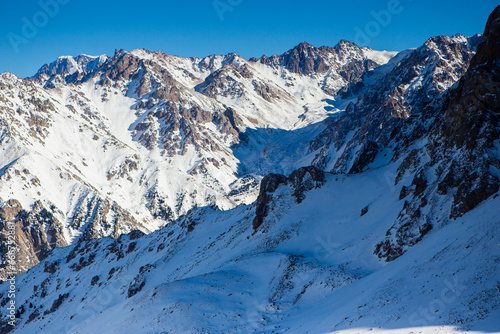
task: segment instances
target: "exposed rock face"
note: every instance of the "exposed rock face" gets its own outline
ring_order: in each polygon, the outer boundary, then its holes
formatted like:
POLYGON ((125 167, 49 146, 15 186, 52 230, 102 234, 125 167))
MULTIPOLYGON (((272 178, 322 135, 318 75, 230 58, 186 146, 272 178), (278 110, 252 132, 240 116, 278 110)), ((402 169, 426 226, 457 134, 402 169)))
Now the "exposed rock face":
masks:
MULTIPOLYGON (((41 203, 53 203, 55 212, 64 207, 64 211, 56 215, 62 226, 57 241, 61 245, 80 238, 85 240, 107 236, 115 237, 133 230, 148 232, 176 218, 194 206, 213 205, 220 199, 229 207, 236 204, 222 196, 230 191, 229 184, 235 180, 236 163, 229 147, 239 141, 240 129, 246 126, 245 121, 235 109, 223 105, 196 92, 175 71, 179 68, 164 65, 173 58, 161 53, 152 54, 142 50, 127 53, 120 49, 112 58, 63 57, 41 69, 33 79, 20 79, 8 73, 0 74, 0 144, 7 153, 3 155, 0 177, 0 191, 2 195, 15 189, 14 198, 24 192, 33 203, 42 197, 41 203), (151 151, 160 149, 156 163, 191 154, 187 163, 178 163, 184 170, 174 170, 174 176, 162 168, 151 167, 152 159, 131 146, 128 138, 119 135, 111 128, 117 119, 112 120, 101 108, 113 99, 119 101, 119 108, 123 113, 136 112, 136 118, 122 128, 131 134, 131 139, 151 151), (133 187, 133 197, 137 200, 144 196, 144 208, 131 210, 127 198, 109 199, 113 191, 109 187, 133 187), (179 189, 159 189, 158 184, 162 173, 177 181, 179 189), (86 85, 92 86, 96 99, 80 88, 86 85), (62 87, 70 87, 67 98, 60 95, 62 87), (94 175, 104 176, 105 191, 94 175), (182 181, 191 178, 191 189, 186 189, 182 181), (226 183, 222 185, 213 175, 218 172, 226 183), (105 163, 98 155, 117 158, 105 163), (99 171, 90 177, 89 170, 99 171), (52 127, 62 121, 66 125, 52 127), (63 191, 55 195, 57 187, 63 191)), ((22 248, 40 250, 38 257, 28 254, 30 260, 19 267, 24 271, 44 257, 56 241, 51 235, 44 236, 41 227, 32 239, 21 237, 22 248)), ((218 57, 211 57, 211 63, 206 64, 202 71, 219 70, 218 57)), ((18 218, 10 216, 15 207, 10 208, 10 202, 3 202, 4 214, 20 223, 18 218)), ((200 79, 184 71, 188 79, 199 83, 200 79)), ((255 196, 256 183, 245 201, 255 196)), ((224 62, 229 66, 236 59, 228 57, 224 62)), ((261 86, 263 95, 272 92, 261 86)))
POLYGON ((344 98, 357 94, 364 87, 363 78, 367 73, 380 65, 371 59, 367 58, 366 53, 372 50, 368 48, 359 48, 356 44, 342 39, 335 47, 324 47, 317 48, 305 42, 300 43, 299 45, 283 54, 278 56, 274 55, 270 57, 263 56, 260 58, 251 58, 250 61, 261 63, 276 69, 284 68, 293 73, 308 76, 323 76, 320 86, 324 91, 332 96, 338 96, 344 98), (336 84, 340 81, 344 83, 341 85, 336 84))
POLYGON ((463 180, 459 185, 454 196, 454 200, 450 214, 450 218, 455 218, 460 217, 473 209, 482 202, 498 192, 500 188, 500 183, 497 177, 490 174, 485 170, 481 170, 481 172, 472 174, 466 175, 463 180))
POLYGON ((9 73, 4 73, 0 75, 0 103, 2 104, 0 108, 0 122, 1 132, 4 136, 17 137, 23 142, 27 144, 32 138, 37 141, 44 144, 52 124, 52 118, 56 108, 52 100, 40 94, 37 88, 33 82, 26 80, 22 80, 9 73), (11 99, 18 99, 23 102, 13 110, 14 106, 11 99), (30 137, 22 136, 20 133, 27 133, 30 137), (21 86, 22 90, 18 91, 21 86))
MULTIPOLYGON (((500 96, 500 35, 500 8, 498 7, 489 17, 482 40, 478 47, 476 56, 472 59, 469 71, 464 76, 456 90, 452 92, 443 120, 432 134, 446 148, 447 154, 452 154, 452 150, 459 148, 464 152, 464 160, 458 161, 462 166, 461 172, 453 176, 459 183, 452 207, 451 217, 456 218, 471 210, 484 200, 499 191, 500 182, 496 176, 492 174, 492 170, 500 168, 499 157, 491 154, 494 141, 500 138, 499 124, 500 96)), ((431 148, 439 156, 437 144, 431 148)))
POLYGON ((261 182, 259 195, 256 202, 256 215, 253 221, 253 228, 256 229, 262 225, 263 221, 269 210, 268 204, 272 201, 272 195, 281 184, 286 185, 288 180, 284 175, 276 174, 268 174, 261 182))
POLYGON ((141 224, 128 212, 119 206, 116 202, 112 202, 107 199, 103 200, 99 199, 94 199, 92 203, 93 204, 89 212, 79 212, 80 217, 84 216, 89 219, 84 223, 86 227, 81 239, 86 240, 97 239, 106 236, 110 236, 117 239, 121 234, 128 233, 139 228, 141 228, 147 231, 147 229, 141 224))
POLYGON ((305 198, 305 193, 315 188, 321 187, 325 181, 325 173, 312 166, 308 167, 303 167, 291 173, 288 179, 286 176, 278 174, 268 174, 261 182, 259 195, 256 202, 256 215, 253 221, 253 227, 256 231, 262 224, 270 209, 269 204, 276 200, 273 195, 279 187, 281 185, 289 185, 292 191, 291 195, 295 197, 297 203, 301 203, 305 198))
POLYGON ((297 203, 302 202, 305 197, 305 193, 313 189, 321 187, 325 181, 325 176, 323 171, 319 170, 313 166, 309 166, 307 167, 303 167, 296 170, 289 175, 288 180, 289 183, 294 190, 292 195, 296 198, 297 203))
POLYGON ((499 139, 500 77, 500 45, 500 6, 490 16, 481 42, 468 70, 458 84, 436 104, 431 104, 414 120, 407 120, 400 133, 394 135, 397 148, 395 158, 399 157, 405 148, 427 136, 428 144, 418 151, 412 150, 403 161, 400 167, 400 172, 410 169, 422 158, 429 160, 416 174, 409 188, 404 187, 405 191, 401 198, 408 196, 408 189, 412 193, 411 200, 407 200, 394 226, 388 231, 386 240, 377 245, 375 254, 390 261, 395 259, 405 252, 407 248, 420 241, 432 228, 434 224, 442 224, 422 214, 423 209, 430 203, 438 203, 450 193, 452 197, 451 209, 442 220, 452 220, 462 216, 499 191, 500 187, 500 180, 495 176, 500 166, 499 157, 494 153, 493 142, 499 139), (429 179, 435 180, 433 187, 429 186, 429 179), (408 132, 413 132, 413 137, 405 136, 408 132), (433 124, 427 131, 426 124, 433 124), (401 140, 404 135, 407 140, 401 140))
POLYGON ((372 89, 362 96, 360 106, 367 110, 371 107, 376 107, 382 115, 406 119, 414 110, 418 111, 433 100, 440 94, 460 79, 465 73, 478 44, 481 39, 479 35, 468 38, 460 35, 456 35, 452 37, 444 36, 433 37, 426 41, 423 46, 413 51, 398 63, 383 80, 379 81, 372 89))
POLYGON ((246 65, 240 67, 233 64, 228 64, 219 70, 212 73, 208 76, 204 82, 195 87, 196 90, 210 97, 214 98, 222 94, 222 96, 236 96, 238 97, 244 94, 244 89, 240 83, 237 80, 233 79, 233 75, 237 79, 242 78, 251 79, 253 76, 246 65))
POLYGON ((359 154, 354 161, 352 166, 350 170, 349 169, 349 174, 353 174, 362 172, 365 168, 367 166, 374 161, 378 152, 378 146, 375 142, 369 141, 364 144, 362 149, 361 149, 359 154))
MULTIPOLYGON (((65 226, 61 220, 64 219, 64 214, 53 205, 47 205, 37 200, 29 210, 25 210, 17 200, 12 199, 3 203, 0 209, 0 254, 2 261, 0 268, 0 277, 3 281, 7 277, 6 266, 6 257, 9 243, 9 235, 13 238, 16 250, 15 259, 15 268, 17 273, 22 273, 48 256, 51 250, 57 247, 66 247, 71 242, 64 233, 65 226)), ((83 200, 82 204, 72 218, 69 227, 82 232, 80 240, 88 240, 108 236, 116 238, 122 234, 139 229, 148 231, 147 227, 137 221, 130 213, 123 209, 115 202, 111 202, 107 199, 103 200, 97 197, 89 196, 83 200)))
POLYGON ((413 115, 418 115, 422 108, 436 99, 447 89, 453 85, 465 72, 481 37, 477 36, 469 38, 459 35, 451 37, 443 36, 430 38, 422 47, 410 52, 404 52, 399 56, 399 62, 386 64, 373 72, 372 77, 382 76, 365 92, 361 94, 356 104, 348 107, 343 115, 328 121, 326 129, 313 140, 310 145, 310 152, 319 151, 316 155, 313 165, 337 172, 348 172, 353 161, 363 159, 360 155, 364 154, 360 146, 372 142, 381 147, 389 144, 392 132, 397 130, 404 120, 413 115), (349 133, 353 134, 348 138, 349 133))
MULTIPOLYGON (((56 217, 57 213, 51 209, 46 209, 41 202, 36 202, 29 212, 25 211, 17 200, 10 199, 4 205, 0 210, 0 231, 1 245, 0 252, 1 258, 5 261, 8 248, 8 237, 13 234, 16 250, 14 267, 17 273, 22 273, 45 258, 49 255, 50 250, 56 247, 63 247, 68 245, 63 234, 63 226, 56 217)), ((6 262, 2 262, 0 269, 0 279, 5 280, 8 275, 6 271, 6 262)))
MULTIPOLYGON (((112 57, 63 57, 41 68, 34 78, 20 79, 8 73, 0 74, 0 144, 5 152, 1 159, 0 194, 5 198, 17 198, 31 208, 38 202, 55 208, 48 210, 62 226, 56 237, 39 235, 26 241, 26 248, 35 243, 41 250, 46 240, 49 245, 56 239, 61 243, 80 238, 86 240, 108 236, 116 238, 135 229, 147 233, 176 219, 195 207, 230 209, 241 203, 250 204, 257 198, 259 179, 274 171, 288 173, 302 166, 314 165, 316 167, 294 171, 284 182, 299 203, 303 200, 305 192, 322 184, 322 170, 350 174, 360 173, 384 159, 374 158, 395 141, 405 144, 394 150, 395 156, 404 158, 406 146, 432 131, 428 123, 404 121, 416 115, 434 100, 444 104, 439 97, 463 75, 477 44, 478 37, 433 37, 421 48, 401 54, 386 64, 396 53, 374 51, 343 40, 334 47, 315 47, 304 42, 282 55, 246 60, 234 54, 201 58, 183 58, 140 49, 129 52, 118 49, 112 57), (344 99, 358 97, 358 101, 349 105, 342 114, 344 99), (290 153, 294 158, 279 159, 290 153)), ((465 175, 470 168, 462 164, 442 166, 449 177, 440 179, 439 191, 456 197, 452 217, 459 216, 495 192, 495 179, 479 172, 460 184, 448 171, 452 169, 465 175)), ((405 182, 401 197, 410 201, 416 196, 426 200, 433 181, 425 169, 413 183, 405 182)), ((274 181, 266 178, 259 202, 255 228, 261 225, 276 192, 273 188, 274 181)), ((420 171, 427 156, 419 149, 410 168, 401 168, 400 177, 420 171)), ((21 222, 15 203, 2 203, 6 217, 21 222)), ((465 115, 450 125, 470 122, 465 115)), ((456 129, 444 128, 435 133, 454 133, 456 129)), ((420 204, 407 210, 411 217, 420 204)), ((482 164, 487 168, 494 164, 485 160, 482 164)))
POLYGON ((0 210, 0 219, 4 222, 10 221, 14 219, 22 209, 22 207, 20 203, 16 200, 11 199, 11 200, 6 201, 3 206, 0 210))
MULTIPOLYGON (((0 194, 8 201, 0 200, 0 254, 5 257, 5 234, 15 231, 19 272, 44 261, 19 279, 18 331, 34 332, 41 327, 57 333, 69 324, 73 331, 89 332, 90 320, 114 320, 120 307, 138 318, 170 319, 155 328, 186 320, 191 332, 234 332, 234 319, 238 319, 237 332, 304 331, 304 318, 313 332, 321 322, 326 330, 363 327, 371 316, 378 328, 406 328, 408 316, 420 314, 423 301, 433 304, 440 296, 439 282, 429 287, 429 277, 456 277, 464 287, 460 295, 439 312, 447 325, 466 330, 473 321, 482 325, 485 317, 499 309, 498 256, 491 248, 498 228, 495 206, 500 188, 499 173, 500 7, 491 15, 478 51, 468 66, 477 43, 475 39, 438 37, 430 39, 422 48, 400 55, 396 62, 381 67, 362 54, 369 52, 343 40, 336 48, 318 48, 303 43, 287 54, 252 64, 234 55, 187 59, 139 50, 128 53, 120 50, 97 69, 65 75, 64 70, 48 79, 51 88, 0 74, 1 117, 0 194), (337 97, 361 93, 359 100, 323 123, 314 122, 300 128, 300 116, 280 128, 265 119, 275 109, 278 125, 300 98, 309 99, 303 110, 337 105, 300 94, 301 89, 337 97), (352 294, 359 297, 359 286, 376 286, 333 316, 307 311, 312 299, 326 296, 323 305, 352 294), (274 153, 281 150, 299 159, 280 162, 275 170, 263 178, 255 205, 236 205, 257 186, 274 153), (393 266, 373 265, 373 254, 385 262, 397 259, 432 233, 439 234, 414 252, 399 272, 393 266), (239 312, 258 300, 257 323, 244 320, 239 312), (334 76, 342 78, 337 86, 311 87, 334 76), (297 78, 314 84, 294 90, 287 85, 297 78), (98 297, 111 291, 112 301, 95 304, 98 297), (224 313, 224 317, 202 314, 207 307, 224 313), (189 301, 193 294, 204 297, 200 307, 189 301), (263 165, 262 169, 245 169, 249 160, 263 165), (67 133, 56 132, 52 124, 63 124, 67 133), (50 253, 54 247, 62 247, 73 240, 72 246, 50 253), (68 142, 76 148, 57 151, 68 142), (274 152, 265 142, 274 137, 274 152), (249 114, 263 112, 253 123, 249 114), (163 308, 157 306, 166 300, 176 300, 163 308), (41 130, 37 137, 28 135, 37 127, 41 130), (401 295, 410 301, 400 308, 401 295), (63 197, 56 205, 46 199, 63 197), (141 311, 129 306, 140 301, 141 311), (363 280, 353 287, 343 287, 357 280, 363 280), (314 166, 296 168, 313 160, 314 166), (150 230, 163 226, 159 231, 146 235, 150 230), (452 229, 438 230, 448 223, 452 229), (327 175, 330 170, 344 175, 327 175)), ((5 285, 0 283, 0 308, 8 302, 5 285)), ((10 328, 0 318, 0 330, 10 328)), ((0 269, 0 280, 5 278, 5 270, 0 269)))
POLYGON ((269 62, 277 61, 291 72, 300 74, 309 75, 313 73, 322 73, 327 71, 329 67, 323 57, 325 54, 326 49, 321 50, 305 42, 302 42, 296 47, 277 58, 269 60, 263 57, 260 61, 264 63, 269 62))

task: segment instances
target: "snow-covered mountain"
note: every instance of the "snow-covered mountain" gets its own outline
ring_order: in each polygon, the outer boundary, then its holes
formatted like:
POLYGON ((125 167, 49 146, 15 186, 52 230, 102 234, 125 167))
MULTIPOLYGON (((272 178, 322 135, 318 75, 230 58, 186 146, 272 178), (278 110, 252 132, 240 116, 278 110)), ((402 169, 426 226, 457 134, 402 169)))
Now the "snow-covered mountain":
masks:
MULTIPOLYGON (((33 78, 21 79, 9 73, 0 74, 0 228, 2 233, 2 259, 6 257, 9 222, 14 224, 17 246, 17 326, 11 327, 6 316, 2 316, 1 330, 23 333, 167 333, 316 333, 385 332, 389 333, 478 331, 500 332, 500 249, 498 212, 500 176, 499 116, 500 104, 500 6, 490 16, 483 36, 432 37, 422 47, 401 52, 374 51, 343 40, 337 46, 317 48, 304 42, 281 55, 246 60, 237 55, 183 58, 145 50, 118 51, 111 57, 62 57, 43 67, 33 78)), ((0 284, 0 306, 7 306, 9 283, 0 284)))
POLYGON ((149 233, 196 207, 212 206, 224 210, 251 203, 256 199, 260 180, 269 172, 291 170, 306 164, 290 158, 289 163, 265 163, 268 147, 279 149, 296 141, 297 134, 304 131, 296 148, 308 146, 307 140, 330 114, 341 112, 342 99, 325 88, 325 81, 334 82, 339 88, 351 85, 345 78, 350 65, 358 81, 372 69, 389 60, 396 53, 375 51, 343 41, 334 48, 316 48, 304 43, 280 57, 288 59, 287 64, 264 64, 260 61, 248 61, 235 54, 197 58, 183 58, 145 50, 116 51, 114 57, 60 57, 53 63, 44 65, 32 79, 21 79, 9 73, 0 74, 2 109, 2 145, 0 194, 5 220, 17 220, 19 225, 18 235, 25 245, 21 249, 19 272, 23 272, 45 257, 54 246, 66 246, 80 239, 88 240, 105 236, 117 237, 134 229, 149 233), (327 64, 315 73, 299 73, 290 66, 294 60, 287 55, 299 52, 299 57, 309 57, 308 52, 316 54, 327 64), (274 145, 279 137, 286 139, 281 147, 274 145))

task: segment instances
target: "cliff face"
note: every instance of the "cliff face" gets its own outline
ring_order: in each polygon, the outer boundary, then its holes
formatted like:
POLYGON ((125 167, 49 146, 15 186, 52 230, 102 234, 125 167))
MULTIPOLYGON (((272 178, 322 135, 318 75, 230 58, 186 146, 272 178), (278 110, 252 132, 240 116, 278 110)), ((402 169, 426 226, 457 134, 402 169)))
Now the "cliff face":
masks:
POLYGON ((310 142, 309 150, 315 157, 311 163, 322 169, 337 172, 350 172, 354 161, 359 160, 364 151, 374 144, 381 147, 388 145, 393 131, 397 132, 407 118, 411 116, 418 116, 425 107, 436 100, 463 76, 481 38, 479 35, 467 38, 461 35, 451 37, 441 36, 431 38, 421 47, 403 52, 388 63, 371 72, 364 80, 367 88, 360 93, 357 102, 348 106, 343 114, 327 121, 327 127, 310 142))
POLYGON ((500 50, 499 46, 500 32, 500 9, 498 8, 490 15, 481 41, 467 71, 455 87, 451 89, 436 103, 427 105, 421 114, 405 123, 400 132, 393 133, 393 141, 396 153, 393 160, 402 159, 396 179, 396 185, 408 174, 415 174, 410 184, 404 185, 400 198, 405 200, 405 205, 393 227, 388 231, 386 239, 378 245, 375 252, 379 257, 392 260, 400 256, 406 249, 422 239, 434 226, 438 227, 467 213, 498 192, 500 188, 499 172, 500 166, 498 151, 495 146, 500 136, 499 128, 500 82, 500 50), (433 207, 448 200, 452 202, 441 218, 437 219, 432 215, 433 207))

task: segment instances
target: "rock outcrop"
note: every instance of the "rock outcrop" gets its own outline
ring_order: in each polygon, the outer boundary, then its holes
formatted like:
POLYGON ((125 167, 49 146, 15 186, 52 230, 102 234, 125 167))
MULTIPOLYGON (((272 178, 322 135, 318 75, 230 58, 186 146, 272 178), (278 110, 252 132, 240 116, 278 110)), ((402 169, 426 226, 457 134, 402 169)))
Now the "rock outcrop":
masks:
MULTIPOLYGON (((498 109, 500 110, 500 33, 500 6, 490 16, 482 39, 467 71, 456 86, 449 91, 436 103, 431 103, 414 119, 410 119, 404 124, 399 133, 393 133, 396 150, 394 161, 401 156, 407 155, 400 167, 401 172, 411 170, 412 160, 414 166, 419 161, 429 160, 417 171, 413 172, 414 176, 412 183, 408 188, 404 186, 400 198, 405 198, 405 205, 394 225, 387 233, 387 238, 376 246, 375 254, 389 261, 401 256, 407 249, 419 241, 436 225, 447 224, 471 211, 481 203, 500 191, 500 181, 497 176, 500 169, 500 161, 493 144, 500 138, 498 109), (440 220, 423 214, 430 206, 442 202, 447 196, 451 196, 451 207, 440 220), (423 148, 406 153, 407 148, 419 141, 428 141, 423 148), (409 188, 412 198, 407 198, 409 188), (413 136, 406 135, 413 132, 413 136)), ((397 177, 396 184, 401 180, 397 177)))
POLYGON ((286 176, 278 174, 269 174, 261 180, 259 195, 256 202, 256 206, 255 217, 252 224, 255 231, 263 224, 265 218, 268 214, 272 202, 276 200, 273 195, 280 186, 280 185, 289 186, 291 189, 291 194, 295 199, 297 203, 301 203, 306 198, 305 194, 310 190, 321 187, 325 181, 325 176, 324 172, 312 166, 300 168, 291 173, 288 178, 286 176))

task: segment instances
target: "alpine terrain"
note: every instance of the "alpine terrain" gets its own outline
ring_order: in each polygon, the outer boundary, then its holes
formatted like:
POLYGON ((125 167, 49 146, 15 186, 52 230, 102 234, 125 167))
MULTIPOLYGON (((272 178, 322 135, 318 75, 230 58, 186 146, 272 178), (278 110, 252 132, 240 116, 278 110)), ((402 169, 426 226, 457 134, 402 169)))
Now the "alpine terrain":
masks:
POLYGON ((400 52, 378 51, 343 40, 333 47, 316 47, 305 42, 280 55, 245 59, 234 53, 200 58, 186 58, 140 49, 130 51, 116 50, 113 56, 65 56, 41 67, 33 77, 23 79, 9 73, 0 74, 0 276, 1 333, 479 333, 500 333, 500 5, 491 13, 482 36, 435 36, 416 48, 400 52))

